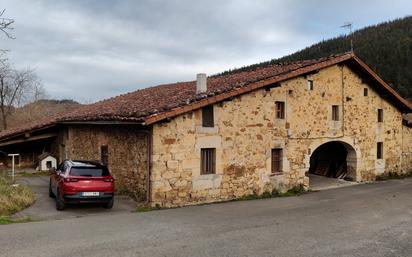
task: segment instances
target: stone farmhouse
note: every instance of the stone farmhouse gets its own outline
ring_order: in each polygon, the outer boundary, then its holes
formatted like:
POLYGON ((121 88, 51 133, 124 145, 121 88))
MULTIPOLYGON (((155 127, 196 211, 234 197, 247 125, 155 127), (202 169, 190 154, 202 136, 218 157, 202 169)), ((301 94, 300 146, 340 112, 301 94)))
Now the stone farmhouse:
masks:
POLYGON ((404 120, 403 115, 411 112, 412 105, 399 95, 352 52, 325 58, 280 64, 274 64, 245 71, 241 70, 209 77, 199 73, 196 81, 174 83, 142 89, 82 107, 68 114, 0 133, 0 151, 21 153, 21 165, 30 166, 42 152, 49 152, 59 160, 70 159, 97 160, 107 164, 116 178, 117 185, 133 192, 142 200, 154 205, 169 207, 229 200, 252 194, 261 194, 272 190, 285 191, 297 185, 309 186, 311 182, 307 173, 365 181, 374 180, 377 175, 389 172, 404 173, 412 168, 412 130, 404 120))

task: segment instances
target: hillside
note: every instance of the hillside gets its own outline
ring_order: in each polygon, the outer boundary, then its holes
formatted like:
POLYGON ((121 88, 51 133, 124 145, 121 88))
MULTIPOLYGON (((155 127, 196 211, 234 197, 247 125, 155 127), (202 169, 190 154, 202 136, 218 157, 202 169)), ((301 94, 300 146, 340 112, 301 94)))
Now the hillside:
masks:
POLYGON ((14 128, 33 121, 43 119, 47 117, 52 117, 60 113, 66 113, 71 111, 81 106, 82 105, 72 100, 40 100, 33 103, 28 104, 22 107, 14 109, 12 114, 9 118, 8 123, 8 128, 14 128))
MULTIPOLYGON (((354 50, 355 54, 365 62, 389 84, 404 97, 412 99, 412 15, 404 18, 382 23, 377 25, 371 26, 358 30, 353 33, 354 50)), ((350 41, 348 36, 340 36, 320 42, 290 55, 280 58, 257 64, 244 67, 236 70, 246 70, 253 69, 270 64, 329 56, 333 54, 341 53, 350 51, 350 41)))

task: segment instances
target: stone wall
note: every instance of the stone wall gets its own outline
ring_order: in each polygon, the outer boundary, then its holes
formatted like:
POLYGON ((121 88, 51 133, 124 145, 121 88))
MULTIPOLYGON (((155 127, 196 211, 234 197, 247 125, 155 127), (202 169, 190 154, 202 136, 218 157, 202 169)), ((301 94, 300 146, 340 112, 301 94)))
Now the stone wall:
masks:
POLYGON ((147 164, 148 160, 147 151, 147 136, 140 131, 139 128, 130 125, 124 126, 113 126, 103 125, 97 126, 84 125, 80 126, 69 126, 67 132, 64 136, 65 144, 61 150, 65 152, 59 155, 66 155, 69 159, 92 160, 101 161, 101 145, 108 145, 108 166, 112 174, 115 178, 117 188, 121 188, 133 192, 138 199, 142 201, 146 200, 146 190, 147 164))
POLYGON ((402 171, 405 172, 412 172, 412 127, 404 126, 403 126, 402 130, 403 134, 402 141, 402 151, 403 153, 401 159, 401 163, 402 171))
POLYGON ((347 66, 336 65, 313 74, 292 79, 281 84, 281 86, 269 89, 260 89, 224 102, 214 105, 215 127, 205 128, 201 126, 201 110, 181 115, 168 122, 154 124, 153 132, 152 202, 164 206, 174 206, 219 201, 231 199, 254 193, 259 194, 273 189, 283 191, 300 184, 309 186, 309 179, 305 174, 309 169, 309 160, 312 153, 322 144, 331 141, 340 141, 348 151, 347 162, 356 181, 373 180, 377 174, 392 171, 401 172, 402 138, 402 115, 393 105, 381 98, 378 94, 347 66), (200 148, 216 148, 216 174, 200 175, 200 148), (282 174, 271 175, 271 152, 273 148, 283 148, 282 174), (284 101, 286 106, 286 119, 275 119, 275 101, 284 101), (332 105, 339 105, 339 121, 331 121, 332 105), (377 142, 383 142, 383 159, 377 160, 377 142), (384 122, 377 123, 377 111, 380 108, 384 110, 384 122), (309 91, 308 80, 314 80, 314 89, 309 91), (364 88, 368 88, 368 96, 364 96, 364 88))

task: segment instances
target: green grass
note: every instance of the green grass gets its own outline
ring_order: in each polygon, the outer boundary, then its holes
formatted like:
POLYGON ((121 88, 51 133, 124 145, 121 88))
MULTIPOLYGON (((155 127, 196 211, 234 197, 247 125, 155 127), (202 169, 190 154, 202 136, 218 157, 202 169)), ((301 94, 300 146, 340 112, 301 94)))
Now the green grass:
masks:
POLYGON ((303 185, 299 185, 290 189, 286 192, 280 192, 276 190, 274 190, 271 192, 265 192, 261 195, 255 194, 247 195, 234 200, 236 201, 241 200, 250 200, 263 199, 279 197, 283 197, 298 196, 304 194, 308 192, 304 187, 303 185))
POLYGON ((33 220, 29 217, 20 219, 12 219, 9 217, 0 217, 0 225, 5 225, 19 223, 23 223, 30 222, 33 220))
POLYGON ((9 216, 30 206, 34 201, 34 195, 32 191, 27 186, 21 185, 13 185, 3 177, 0 177, 0 217, 9 216))
POLYGON ((396 179, 402 179, 412 177, 412 171, 407 171, 409 172, 402 173, 390 172, 386 173, 376 176, 376 180, 379 181, 389 180, 396 179))

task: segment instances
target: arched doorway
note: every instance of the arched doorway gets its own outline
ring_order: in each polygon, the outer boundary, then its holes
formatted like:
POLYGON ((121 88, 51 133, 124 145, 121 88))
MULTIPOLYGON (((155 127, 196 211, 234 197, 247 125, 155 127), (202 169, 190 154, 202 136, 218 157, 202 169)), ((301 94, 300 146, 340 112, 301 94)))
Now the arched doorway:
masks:
POLYGON ((345 179, 356 180, 356 152, 354 148, 347 143, 339 141, 331 141, 333 142, 328 142, 321 145, 313 152, 310 158, 310 164, 309 173, 313 174, 327 177, 345 179))

